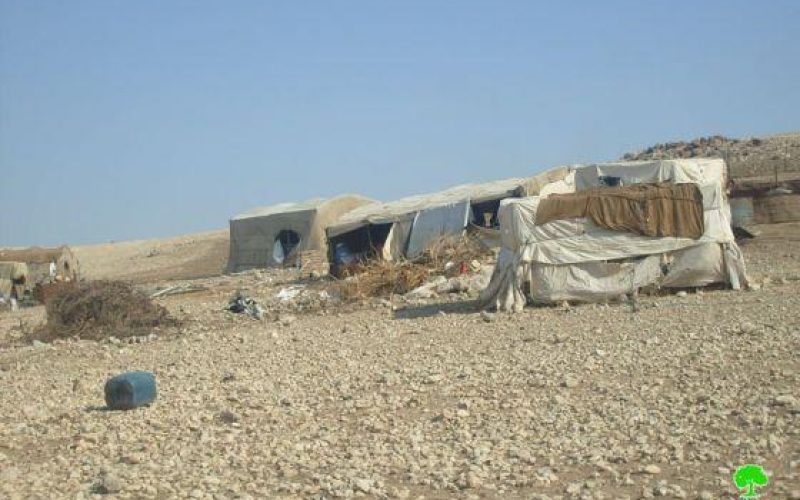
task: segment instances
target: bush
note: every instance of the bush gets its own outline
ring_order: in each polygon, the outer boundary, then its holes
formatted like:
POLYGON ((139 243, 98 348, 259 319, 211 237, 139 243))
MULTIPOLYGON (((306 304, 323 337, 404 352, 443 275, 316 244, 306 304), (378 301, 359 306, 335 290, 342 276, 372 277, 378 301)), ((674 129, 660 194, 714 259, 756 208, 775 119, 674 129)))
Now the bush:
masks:
POLYGON ((91 281, 93 282, 66 283, 53 289, 47 298, 45 305, 47 316, 47 323, 33 335, 40 340, 49 340, 76 336, 89 339, 100 339, 110 336, 119 338, 149 334, 154 327, 173 326, 177 324, 164 307, 155 303, 146 295, 136 290, 128 283, 117 281, 91 281))

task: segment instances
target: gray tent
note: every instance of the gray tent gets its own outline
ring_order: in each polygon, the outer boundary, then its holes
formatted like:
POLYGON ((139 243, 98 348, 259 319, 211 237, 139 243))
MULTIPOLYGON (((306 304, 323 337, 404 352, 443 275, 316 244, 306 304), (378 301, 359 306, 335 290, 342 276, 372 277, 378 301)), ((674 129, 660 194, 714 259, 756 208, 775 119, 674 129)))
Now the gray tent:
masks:
POLYGON ((314 199, 298 203, 285 203, 267 207, 256 208, 236 216, 230 220, 230 250, 228 268, 228 272, 238 272, 248 269, 297 264, 301 253, 318 252, 323 260, 327 254, 325 228, 344 213, 375 201, 356 195, 344 195, 330 199, 314 199))
MULTIPOLYGON (((387 203, 378 203, 357 208, 345 214, 327 229, 329 248, 347 248, 346 255, 379 256, 388 259, 413 258, 420 254, 430 243, 443 236, 460 234, 472 223, 482 227, 497 227, 496 215, 500 200, 510 197, 527 195, 531 190, 535 191, 546 182, 533 179, 513 178, 486 183, 461 185, 440 192, 409 197, 387 203)), ((547 180, 559 176, 552 173, 547 180)), ((567 175, 565 168, 560 176, 567 175)))

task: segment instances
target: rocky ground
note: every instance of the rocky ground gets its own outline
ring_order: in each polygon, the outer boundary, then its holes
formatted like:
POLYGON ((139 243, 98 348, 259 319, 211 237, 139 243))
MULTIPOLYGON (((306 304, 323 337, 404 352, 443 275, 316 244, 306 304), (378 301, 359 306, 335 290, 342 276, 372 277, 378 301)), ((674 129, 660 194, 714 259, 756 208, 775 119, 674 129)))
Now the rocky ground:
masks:
MULTIPOLYGON (((376 302, 363 307, 324 305, 312 283, 304 291, 317 296, 309 310, 281 311, 275 297, 292 277, 284 274, 254 273, 202 281, 210 290, 158 299, 185 322, 179 333, 164 332, 135 343, 70 341, 34 346, 8 346, 0 349, 0 498, 87 498, 104 494, 117 498, 322 498, 343 497, 404 498, 736 498, 731 476, 739 464, 763 464, 770 477, 764 498, 800 498, 800 224, 762 226, 760 237, 744 246, 751 276, 764 286, 753 292, 714 291, 642 298, 638 313, 621 304, 528 309, 517 315, 475 313, 467 293, 411 304, 376 302), (103 385, 108 376, 130 369, 152 370, 157 375, 159 394, 154 406, 125 412, 104 411, 103 385), (231 292, 244 287, 270 307, 263 321, 221 310, 231 292)), ((0 312, 0 339, 13 340, 44 316, 40 307, 15 313, 0 312)))

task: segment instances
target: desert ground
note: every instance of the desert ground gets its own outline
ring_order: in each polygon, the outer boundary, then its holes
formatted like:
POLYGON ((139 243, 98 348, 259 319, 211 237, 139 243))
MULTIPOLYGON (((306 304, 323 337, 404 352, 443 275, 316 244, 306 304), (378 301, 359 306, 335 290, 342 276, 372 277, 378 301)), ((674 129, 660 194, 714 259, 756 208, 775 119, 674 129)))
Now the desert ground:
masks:
POLYGON ((474 309, 474 291, 414 303, 397 298, 342 305, 328 299, 322 283, 296 283, 292 271, 258 271, 220 277, 228 245, 224 231, 165 241, 78 248, 85 278, 132 279, 144 290, 192 282, 206 290, 156 299, 182 321, 182 327, 131 340, 24 342, 24 334, 46 319, 43 306, 0 313, 0 497, 7 498, 443 498, 612 499, 635 498, 738 498, 732 475, 740 464, 761 464, 770 476, 762 497, 800 499, 800 223, 756 227, 759 237, 744 244, 750 278, 761 287, 752 291, 713 290, 641 297, 636 312, 627 304, 530 307, 520 314, 481 314, 474 309), (150 370, 156 374, 159 394, 153 406, 122 412, 104 410, 103 387, 106 378, 127 370, 150 370), (268 310, 262 321, 223 310, 233 291, 242 289, 268 310), (283 301, 276 294, 289 288, 298 294, 283 301))

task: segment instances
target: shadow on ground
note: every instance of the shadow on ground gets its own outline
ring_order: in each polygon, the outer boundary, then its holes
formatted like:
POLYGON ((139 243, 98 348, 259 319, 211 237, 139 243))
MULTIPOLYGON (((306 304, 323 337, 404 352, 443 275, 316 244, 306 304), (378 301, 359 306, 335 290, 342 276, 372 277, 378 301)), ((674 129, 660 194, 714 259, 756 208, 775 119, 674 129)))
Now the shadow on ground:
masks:
POLYGON ((479 312, 478 300, 470 300, 467 301, 429 304, 417 306, 411 306, 395 311, 394 319, 414 319, 434 316, 441 313, 452 314, 473 314, 479 312))

